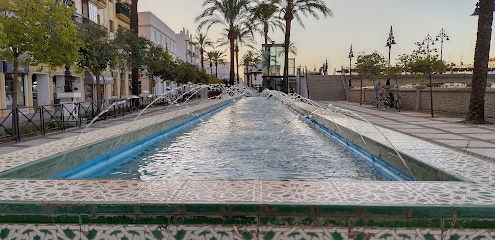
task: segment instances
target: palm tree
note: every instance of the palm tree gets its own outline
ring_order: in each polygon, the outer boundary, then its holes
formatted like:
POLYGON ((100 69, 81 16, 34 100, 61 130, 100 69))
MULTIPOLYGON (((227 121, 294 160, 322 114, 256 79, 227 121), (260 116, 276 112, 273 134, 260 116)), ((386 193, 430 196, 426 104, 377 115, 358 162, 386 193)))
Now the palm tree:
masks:
MULTIPOLYGON (((297 45, 296 47, 295 43, 291 41, 289 44, 289 53, 295 56, 297 56, 298 52, 297 45)), ((285 53, 285 49, 283 49, 276 54, 280 56, 285 53)))
MULTIPOLYGON (((218 63, 225 64, 225 60, 223 59, 224 55, 224 52, 217 51, 213 51, 213 60, 215 63, 216 72, 215 73, 215 77, 218 78, 218 63)), ((232 70, 232 66, 231 64, 231 68, 232 70)))
MULTIPOLYGON (((242 26, 237 26, 235 29, 236 33, 235 46, 234 53, 235 51, 235 64, 237 76, 237 83, 239 83, 239 59, 238 55, 240 46, 246 46, 250 48, 251 49, 255 49, 254 45, 256 42, 254 38, 253 32, 251 30, 250 26, 246 26, 244 25, 242 26)), ((222 46, 227 44, 227 42, 221 42, 218 46, 222 46)))
POLYGON ((210 75, 213 76, 212 69, 213 69, 212 67, 214 59, 214 51, 211 51, 207 52, 207 60, 209 61, 210 71, 210 75))
POLYGON ((476 45, 475 49, 474 64, 472 80, 472 88, 468 114, 463 122, 473 124, 482 124, 486 123, 484 110, 485 108, 485 101, 484 101, 486 89, 488 66, 490 47, 492 26, 494 6, 494 0, 480 0, 479 3, 478 28, 476 45))
MULTIPOLYGON (((303 22, 302 24, 301 13, 305 16, 309 14, 318 19, 318 12, 322 13, 324 17, 331 16, 332 14, 331 10, 327 7, 325 2, 322 0, 279 0, 276 4, 280 10, 283 15, 283 19, 285 20, 285 36, 284 45, 285 49, 289 49, 291 30, 291 25, 294 18, 298 21, 301 26, 304 27, 303 22)), ((282 87, 282 91, 287 93, 288 87, 288 69, 289 51, 285 51, 284 72, 282 87)))
POLYGON ((204 70, 204 52, 206 47, 209 46, 213 46, 213 42, 207 37, 207 35, 200 32, 195 38, 193 44, 199 47, 200 53, 201 69, 204 70))
POLYGON ((268 1, 257 2, 257 5, 252 9, 252 13, 251 21, 253 25, 252 27, 259 30, 264 38, 264 43, 268 45, 269 36, 268 38, 268 33, 271 28, 272 31, 276 28, 283 30, 283 24, 282 22, 283 18, 276 14, 279 12, 276 4, 280 1, 278 0, 270 0, 268 1))
POLYGON ((257 63, 261 62, 261 55, 259 52, 255 52, 251 50, 249 50, 243 55, 242 59, 242 63, 246 70, 247 80, 247 85, 248 87, 251 86, 250 75, 248 72, 250 66, 256 66, 257 63))
POLYGON ((235 80, 234 63, 235 39, 237 38, 235 28, 241 25, 246 25, 249 20, 248 13, 249 13, 248 8, 251 1, 249 0, 204 0, 202 7, 207 7, 202 14, 199 15, 194 21, 199 22, 198 29, 199 31, 205 27, 208 29, 213 25, 219 24, 223 25, 228 33, 228 37, 230 45, 230 65, 229 84, 233 85, 235 80))

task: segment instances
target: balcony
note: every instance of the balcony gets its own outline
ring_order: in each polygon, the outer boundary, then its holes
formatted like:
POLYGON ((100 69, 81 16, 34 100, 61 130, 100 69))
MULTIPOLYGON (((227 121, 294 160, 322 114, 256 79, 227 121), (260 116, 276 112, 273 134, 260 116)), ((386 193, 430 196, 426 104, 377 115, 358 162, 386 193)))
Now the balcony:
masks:
POLYGON ((107 7, 107 0, 89 0, 92 2, 97 5, 97 6, 99 9, 103 9, 107 7))
POLYGON ((80 25, 91 24, 95 24, 99 26, 102 29, 106 31, 107 31, 107 28, 92 21, 88 18, 82 15, 77 13, 73 13, 71 17, 72 21, 77 25, 82 26, 80 25))
POLYGON ((124 3, 116 3, 115 10, 116 8, 116 17, 121 20, 128 24, 130 24, 130 8, 128 4, 124 3))

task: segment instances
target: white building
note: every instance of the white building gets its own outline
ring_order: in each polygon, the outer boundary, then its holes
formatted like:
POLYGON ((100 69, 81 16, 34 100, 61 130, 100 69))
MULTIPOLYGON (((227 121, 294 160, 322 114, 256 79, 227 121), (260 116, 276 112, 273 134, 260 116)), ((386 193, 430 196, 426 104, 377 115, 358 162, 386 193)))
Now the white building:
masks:
POLYGON ((139 35, 146 37, 148 39, 154 43, 161 46, 165 49, 175 58, 180 57, 177 53, 177 48, 176 35, 174 31, 167 25, 161 20, 151 12, 139 12, 139 35))
MULTIPOLYGON (((199 66, 199 56, 200 58, 199 48, 192 44, 193 38, 187 30, 183 29, 180 33, 176 34, 168 25, 151 12, 139 12, 139 35, 148 39, 152 42, 161 46, 169 52, 173 58, 177 58, 189 63, 199 66)), ((165 93, 167 89, 168 89, 175 93, 177 86, 173 83, 168 83, 161 79, 155 77, 155 85, 151 87, 151 76, 143 75, 140 80, 142 92, 146 95, 146 92, 159 96, 165 93)))

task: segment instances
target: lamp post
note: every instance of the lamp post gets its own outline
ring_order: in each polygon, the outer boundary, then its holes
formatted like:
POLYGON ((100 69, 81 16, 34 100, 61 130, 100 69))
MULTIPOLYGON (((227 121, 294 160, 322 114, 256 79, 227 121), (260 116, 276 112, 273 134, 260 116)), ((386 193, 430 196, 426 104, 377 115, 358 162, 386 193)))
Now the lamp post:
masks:
POLYGON ((388 65, 390 68, 391 56, 391 48, 393 44, 396 44, 393 34, 392 25, 390 28, 389 36, 387 40, 386 46, 389 48, 388 57, 388 65))
POLYGON ((423 41, 422 44, 425 45, 426 43, 427 47, 427 55, 429 59, 430 56, 430 44, 433 45, 434 45, 434 39, 429 35, 431 34, 427 34, 427 35, 423 41))
POLYGON ((449 36, 448 36, 443 28, 442 28, 438 35, 436 37, 435 41, 439 41, 439 39, 441 43, 440 56, 440 60, 443 61, 443 45, 444 39, 448 41, 449 40, 449 36))
POLYGON ((351 87, 352 85, 352 77, 351 73, 352 65, 352 58, 354 57, 352 47, 352 43, 350 49, 350 50, 348 58, 349 58, 349 82, 348 86, 351 87))

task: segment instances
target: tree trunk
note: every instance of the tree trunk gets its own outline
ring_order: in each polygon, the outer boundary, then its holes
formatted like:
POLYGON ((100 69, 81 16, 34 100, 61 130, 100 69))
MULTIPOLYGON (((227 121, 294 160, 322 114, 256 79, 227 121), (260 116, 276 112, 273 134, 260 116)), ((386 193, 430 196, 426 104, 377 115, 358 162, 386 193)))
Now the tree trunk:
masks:
POLYGON ((264 34, 264 40, 265 44, 268 44, 268 35, 269 27, 267 23, 264 23, 264 30, 263 28, 264 34))
MULTIPOLYGON (((131 32, 137 35, 138 35, 139 28, 138 11, 137 4, 138 6, 138 0, 132 0, 131 3, 130 22, 130 26, 131 32)), ((132 95, 139 95, 138 89, 139 79, 139 66, 136 66, 136 65, 135 61, 131 61, 131 77, 132 95)), ((137 105, 139 101, 136 99, 133 104, 133 105, 137 105)), ((132 53, 130 54, 136 54, 134 53, 130 52, 132 53)))
POLYGON ((484 110, 485 104, 484 100, 485 96, 487 80, 487 76, 489 56, 490 46, 492 27, 494 4, 493 0, 479 0, 479 13, 477 38, 475 50, 474 63, 472 82, 472 88, 468 113, 464 122, 472 124, 481 124, 485 123, 485 117, 484 110))
POLYGON ((201 68, 204 72, 204 49, 202 48, 200 48, 200 52, 201 56, 200 58, 201 62, 201 68))
POLYGON ((235 73, 234 69, 235 65, 234 58, 234 54, 235 46, 234 41, 236 38, 235 30, 233 26, 231 26, 228 34, 228 38, 230 42, 230 66, 229 83, 230 85, 234 85, 235 83, 235 73))
POLYGON ((212 66, 213 64, 211 60, 210 63, 210 75, 213 76, 213 72, 212 69, 213 71, 212 66))
POLYGON ((16 142, 20 141, 19 120, 18 108, 17 101, 17 95, 18 81, 17 83, 18 75, 18 63, 19 53, 16 51, 14 54, 14 60, 13 64, 14 70, 13 81, 12 88, 13 86, 12 99, 12 128, 14 139, 16 142))
POLYGON ((284 70, 283 75, 282 90, 284 93, 288 93, 288 73, 289 53, 290 36, 291 32, 291 22, 294 16, 290 14, 290 11, 286 10, 286 15, 285 13, 284 19, 286 22, 284 48, 285 52, 284 55, 285 56, 284 61, 284 70))
POLYGON ((215 68, 216 66, 215 73, 215 77, 218 78, 218 62, 215 62, 215 68))
POLYGON ((237 44, 235 47, 235 54, 236 68, 237 77, 236 75, 237 83, 238 84, 240 83, 239 76, 239 62, 238 55, 239 49, 237 44))
POLYGON ((101 93, 102 94, 100 83, 101 84, 100 78, 101 74, 101 72, 99 71, 92 73, 95 75, 96 79, 96 101, 97 109, 100 113, 101 111, 101 102, 100 102, 102 99, 101 93))

